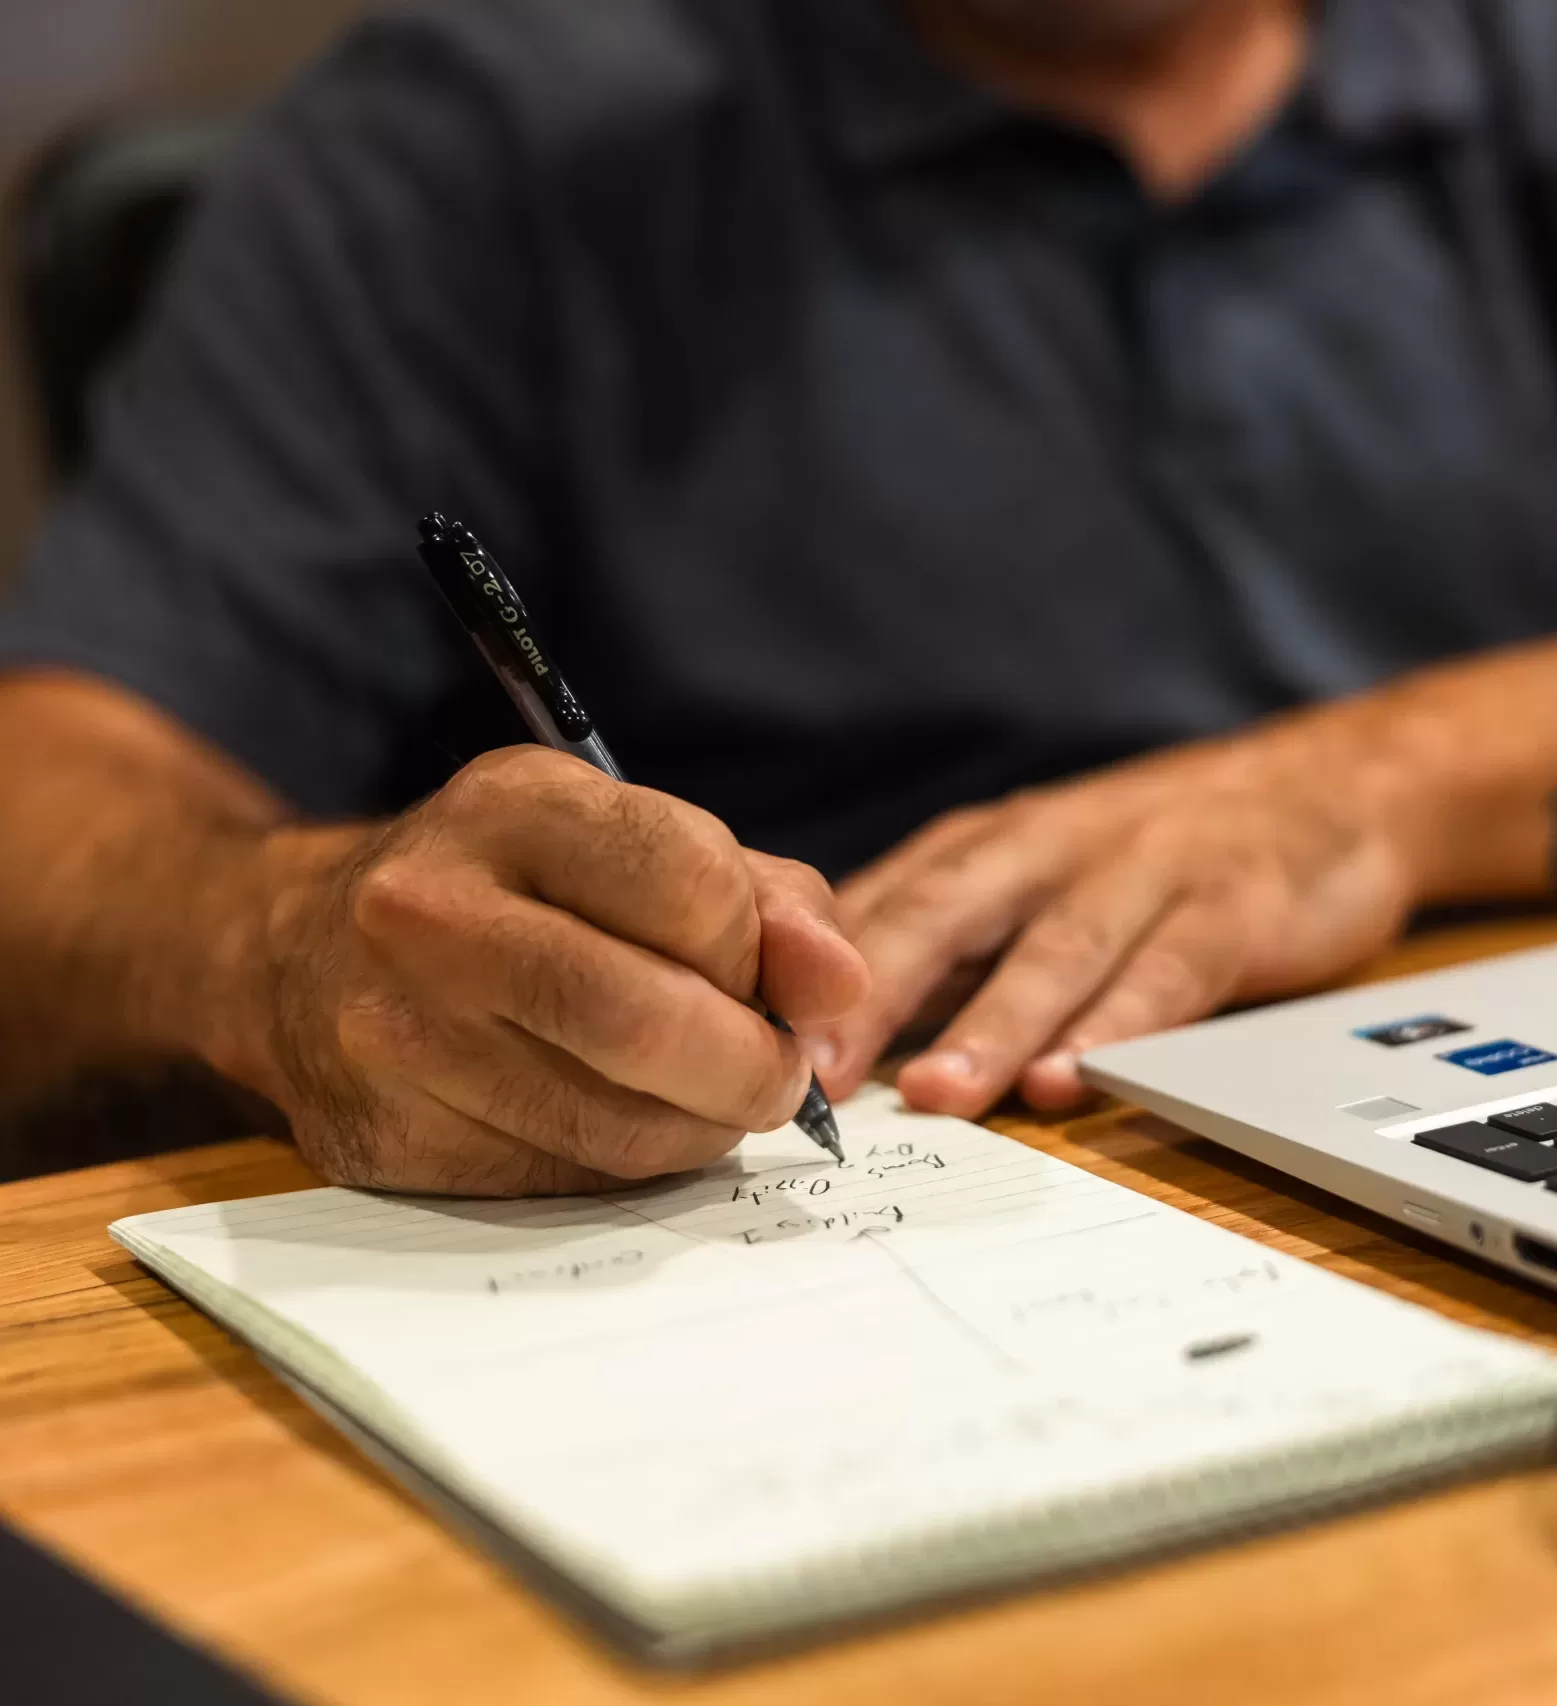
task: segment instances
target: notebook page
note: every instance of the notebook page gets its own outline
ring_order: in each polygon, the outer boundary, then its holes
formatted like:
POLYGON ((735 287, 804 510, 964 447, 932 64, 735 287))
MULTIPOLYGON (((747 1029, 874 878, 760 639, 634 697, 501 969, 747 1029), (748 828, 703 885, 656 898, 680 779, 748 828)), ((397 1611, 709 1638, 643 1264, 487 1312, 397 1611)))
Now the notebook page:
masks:
POLYGON ((889 1093, 873 1091, 840 1111, 847 1164, 836 1166, 793 1130, 749 1140, 725 1164, 683 1180, 602 1197, 521 1203, 407 1202, 333 1189, 145 1216, 116 1229, 130 1246, 232 1286, 342 1356, 378 1387, 386 1435, 429 1457, 485 1507, 644 1610, 737 1598, 772 1580, 866 1556, 909 1558, 1078 1501, 1440 1413, 1533 1401, 1557 1408, 1553 1362, 1540 1353, 1445 1323, 969 1125, 902 1113, 889 1093))

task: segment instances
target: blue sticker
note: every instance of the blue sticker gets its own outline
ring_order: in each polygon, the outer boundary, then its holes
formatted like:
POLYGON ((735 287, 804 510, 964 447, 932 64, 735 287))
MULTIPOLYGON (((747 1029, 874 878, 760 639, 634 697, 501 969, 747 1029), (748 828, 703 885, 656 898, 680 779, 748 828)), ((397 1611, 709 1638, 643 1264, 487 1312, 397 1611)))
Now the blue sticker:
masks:
POLYGON ((1358 1038, 1391 1048, 1401 1047, 1466 1031, 1473 1028, 1463 1022, 1437 1014, 1427 1014, 1355 1030, 1352 1034, 1358 1038))
POLYGON ((1495 1076, 1557 1061, 1557 1056, 1539 1048, 1507 1039, 1468 1046, 1438 1055, 1439 1059, 1486 1076, 1495 1076))

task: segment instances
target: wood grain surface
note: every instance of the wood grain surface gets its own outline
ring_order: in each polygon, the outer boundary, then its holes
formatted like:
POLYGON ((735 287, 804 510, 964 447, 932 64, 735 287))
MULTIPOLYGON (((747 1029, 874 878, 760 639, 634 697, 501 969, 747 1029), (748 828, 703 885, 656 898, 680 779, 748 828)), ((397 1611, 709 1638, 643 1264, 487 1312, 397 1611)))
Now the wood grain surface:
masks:
MULTIPOLYGON (((602 1652, 539 1600, 437 1526, 277 1384, 250 1355, 130 1262, 103 1230, 118 1215, 305 1186, 314 1181, 285 1145, 254 1140, 24 1182, 0 1188, 0 1509, 24 1529, 298 1701, 355 1706, 619 1706, 647 1702, 737 1706, 1359 1706, 1510 1706, 1557 1701, 1557 1469, 1521 1475, 1069 1587, 917 1616, 896 1629, 846 1639, 801 1655, 685 1680, 637 1673, 602 1652)), ((1465 1321, 1557 1345, 1557 1302, 1469 1262, 1440 1256, 1387 1224, 1139 1114, 1116 1108, 1054 1128, 1005 1117, 996 1126, 1050 1153, 1286 1251, 1465 1321)), ((1557 938, 1557 918, 1469 927, 1414 941, 1373 972, 1405 972, 1557 938)))

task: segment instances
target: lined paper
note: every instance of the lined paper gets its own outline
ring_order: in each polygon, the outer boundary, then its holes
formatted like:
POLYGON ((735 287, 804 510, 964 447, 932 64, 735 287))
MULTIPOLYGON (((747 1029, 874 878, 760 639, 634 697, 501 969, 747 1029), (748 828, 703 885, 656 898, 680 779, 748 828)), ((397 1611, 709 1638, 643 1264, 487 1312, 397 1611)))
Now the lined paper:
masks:
POLYGON ((694 1176, 603 1197, 500 1203, 388 1198, 335 1189, 176 1210, 119 1224, 120 1239, 327 1392, 332 1358, 368 1383, 371 1426, 414 1456, 431 1457, 497 1520, 545 1540, 570 1566, 642 1605, 724 1603, 860 1555, 907 1557, 976 1550, 974 1536, 1117 1489, 1193 1483, 1213 1470, 1439 1412, 1537 1398, 1557 1413, 1557 1379, 1545 1355, 1443 1322, 962 1122, 905 1114, 889 1092, 873 1090, 839 1111, 846 1163, 833 1164, 793 1129, 748 1141, 722 1164, 694 1176))

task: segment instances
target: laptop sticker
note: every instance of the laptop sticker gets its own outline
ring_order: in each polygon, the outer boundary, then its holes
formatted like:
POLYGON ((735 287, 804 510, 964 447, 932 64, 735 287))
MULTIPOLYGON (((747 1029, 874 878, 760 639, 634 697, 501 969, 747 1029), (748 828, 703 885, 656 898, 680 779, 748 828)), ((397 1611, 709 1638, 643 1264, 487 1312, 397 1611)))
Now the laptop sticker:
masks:
POLYGON ((1462 1022, 1439 1015, 1429 1014, 1360 1029, 1353 1032, 1354 1036, 1391 1048, 1401 1047, 1470 1030, 1472 1027, 1462 1022))
POLYGON ((1438 1055, 1438 1059, 1485 1076, 1495 1076, 1557 1061, 1557 1056, 1540 1048, 1506 1039, 1467 1046, 1438 1055))

